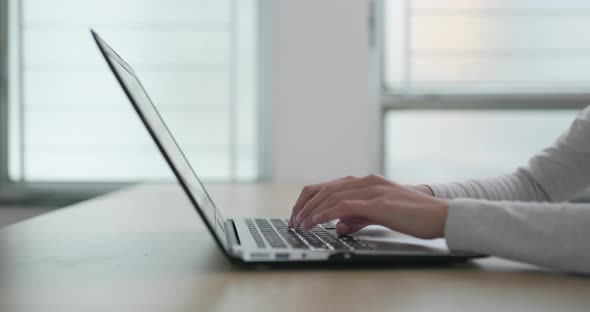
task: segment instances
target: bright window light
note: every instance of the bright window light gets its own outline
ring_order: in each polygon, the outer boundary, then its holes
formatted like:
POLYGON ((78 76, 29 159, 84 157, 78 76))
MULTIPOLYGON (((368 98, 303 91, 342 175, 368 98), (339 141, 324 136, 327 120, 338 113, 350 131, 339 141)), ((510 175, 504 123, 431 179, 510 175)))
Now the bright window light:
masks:
POLYGON ((11 143, 20 153, 11 157, 11 171, 15 180, 83 182, 124 181, 147 179, 169 179, 172 175, 105 63, 90 35, 89 28, 93 28, 134 67, 140 79, 197 172, 203 179, 224 181, 233 180, 248 181, 258 178, 257 101, 258 12, 256 0, 26 0, 12 2, 18 9, 19 27, 11 36, 20 41, 20 50, 15 54, 19 69, 13 72, 13 78, 21 82, 16 96, 12 97, 12 105, 18 113, 11 121, 18 125, 11 134, 11 143))

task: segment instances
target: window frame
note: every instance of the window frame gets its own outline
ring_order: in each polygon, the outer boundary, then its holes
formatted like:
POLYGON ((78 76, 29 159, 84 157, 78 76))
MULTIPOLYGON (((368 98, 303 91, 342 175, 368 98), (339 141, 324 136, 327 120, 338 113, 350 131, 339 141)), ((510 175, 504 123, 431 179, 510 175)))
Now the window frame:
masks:
POLYGON ((445 109, 468 110, 507 109, 553 109, 557 110, 570 109, 580 109, 590 105, 590 94, 504 94, 500 95, 480 94, 435 94, 413 95, 405 95, 393 94, 383 87, 382 92, 382 107, 386 110, 400 110, 409 109, 413 110, 424 109, 445 109), (554 105, 558 102, 559 106, 554 105))
MULTIPOLYGON (((15 205, 21 204, 51 206, 64 206, 131 186, 142 181, 118 182, 93 182, 89 181, 71 182, 41 182, 17 180, 11 179, 9 169, 9 127, 10 112, 8 90, 8 76, 10 72, 8 56, 11 23, 8 19, 10 10, 9 5, 16 2, 8 0, 0 0, 0 46, 7 51, 0 60, 0 76, 4 79, 0 80, 0 203, 6 202, 15 205)), ((264 49, 271 45, 267 42, 269 30, 264 30, 272 21, 270 14, 274 6, 264 1, 257 1, 256 8, 258 19, 256 27, 257 39, 257 53, 255 61, 260 70, 257 74, 258 84, 258 101, 257 105, 259 122, 259 126, 257 130, 260 139, 257 145, 259 170, 256 181, 266 181, 270 175, 268 164, 271 157, 270 149, 267 145, 267 133, 270 122, 268 115, 268 88, 263 87, 271 79, 267 63, 268 56, 264 49)), ((157 183, 167 183, 171 181, 153 181, 157 183)), ((20 1, 16 4, 20 6, 20 1)))
POLYGON ((8 11, 8 0, 0 0, 0 81, 0 187, 1 187, 9 182, 8 167, 8 11))

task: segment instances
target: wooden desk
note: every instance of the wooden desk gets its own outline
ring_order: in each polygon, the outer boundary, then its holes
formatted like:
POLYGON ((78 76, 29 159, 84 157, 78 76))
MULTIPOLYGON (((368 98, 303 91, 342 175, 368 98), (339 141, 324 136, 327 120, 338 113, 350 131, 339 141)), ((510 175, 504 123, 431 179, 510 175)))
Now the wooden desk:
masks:
MULTIPOLYGON (((359 270, 316 270, 246 271, 229 266, 206 233, 202 224, 177 185, 143 185, 98 198, 8 227, 0 231, 0 311, 297 311, 502 311, 590 311, 590 278, 549 272, 535 267, 492 258, 478 260, 471 265, 443 268, 387 268, 359 270)), ((215 185, 210 187, 211 195, 229 216, 249 215, 286 216, 301 186, 275 185, 215 185)))

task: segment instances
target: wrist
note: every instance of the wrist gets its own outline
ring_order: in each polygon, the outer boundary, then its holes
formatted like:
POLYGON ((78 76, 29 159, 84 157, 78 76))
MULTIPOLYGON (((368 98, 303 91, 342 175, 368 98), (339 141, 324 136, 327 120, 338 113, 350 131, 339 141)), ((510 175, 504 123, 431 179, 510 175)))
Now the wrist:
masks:
POLYGON ((449 205, 449 201, 444 199, 438 199, 437 201, 437 205, 436 209, 437 213, 437 236, 440 238, 444 238, 446 222, 448 215, 449 205))
POLYGON ((432 189, 427 185, 417 185, 413 186, 408 186, 412 189, 426 195, 434 197, 434 193, 432 189))

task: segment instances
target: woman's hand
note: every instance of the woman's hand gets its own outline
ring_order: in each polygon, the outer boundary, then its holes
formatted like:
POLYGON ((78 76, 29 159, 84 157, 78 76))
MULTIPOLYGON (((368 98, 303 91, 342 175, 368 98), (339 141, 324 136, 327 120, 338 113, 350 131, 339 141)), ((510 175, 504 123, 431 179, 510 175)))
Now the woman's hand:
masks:
POLYGON ((371 224, 381 225, 397 231, 421 238, 431 239, 444 236, 444 226, 447 214, 448 204, 446 200, 434 198, 430 189, 426 186, 402 186, 377 175, 371 175, 362 178, 347 177, 324 183, 305 186, 293 209, 289 223, 290 227, 299 227, 308 230, 316 225, 336 219, 340 220, 335 227, 338 235, 351 234, 371 224))

